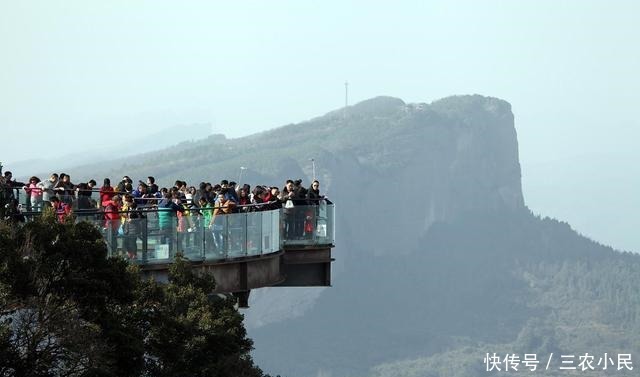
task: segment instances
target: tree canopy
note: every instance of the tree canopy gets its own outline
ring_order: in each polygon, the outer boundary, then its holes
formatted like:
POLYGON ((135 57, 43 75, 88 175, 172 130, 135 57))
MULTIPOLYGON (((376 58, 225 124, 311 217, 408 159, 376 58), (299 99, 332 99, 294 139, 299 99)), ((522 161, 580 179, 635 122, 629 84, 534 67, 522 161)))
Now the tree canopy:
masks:
POLYGON ((213 277, 194 273, 186 260, 179 255, 169 273, 169 282, 164 284, 140 278, 137 268, 120 259, 107 257, 107 250, 100 232, 88 223, 59 222, 50 215, 21 226, 0 222, 0 376, 263 376, 262 371, 254 365, 249 353, 252 347, 233 299, 213 297, 209 294, 216 285, 213 277))

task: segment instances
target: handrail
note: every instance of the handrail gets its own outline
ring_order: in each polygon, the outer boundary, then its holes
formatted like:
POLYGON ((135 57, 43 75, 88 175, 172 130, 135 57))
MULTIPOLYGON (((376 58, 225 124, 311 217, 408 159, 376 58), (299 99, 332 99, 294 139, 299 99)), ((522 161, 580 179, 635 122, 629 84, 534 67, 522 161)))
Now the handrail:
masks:
MULTIPOLYGON (((296 205, 292 208, 266 209, 258 211, 219 214, 209 219, 201 213, 218 208, 205 208, 189 209, 190 215, 178 218, 177 213, 152 207, 139 208, 128 211, 117 211, 119 215, 142 213, 141 218, 125 218, 118 216, 112 219, 106 219, 104 215, 109 213, 96 208, 75 210, 71 213, 77 221, 86 221, 93 224, 102 232, 110 254, 128 257, 134 263, 145 265, 159 262, 167 263, 177 251, 183 251, 188 259, 195 261, 211 260, 215 261, 239 258, 254 257, 277 252, 289 247, 298 248, 316 247, 322 245, 333 245, 335 231, 333 203, 326 201, 310 205, 296 205)), ((26 212, 21 213, 29 218, 38 217, 43 212, 26 212)), ((278 203, 274 201, 260 205, 278 203)))
MULTIPOLYGON (((107 213, 114 214, 124 214, 138 211, 141 212, 151 212, 156 213, 165 211, 165 210, 156 206, 137 206, 136 208, 124 210, 112 211, 105 211, 105 207, 97 208, 78 208, 72 210, 71 214, 103 214, 107 213)), ((221 209, 233 208, 237 209, 248 208, 259 208, 259 211, 270 210, 269 208, 260 208, 265 206, 280 203, 278 200, 262 203, 254 203, 243 205, 239 205, 227 206, 227 205, 215 207, 199 207, 201 206, 186 208, 183 209, 184 212, 205 211, 211 211, 221 209)), ((34 216, 41 215, 43 211, 21 211, 21 214, 27 216, 34 216)), ((183 199, 182 203, 187 203, 183 199)))
MULTIPOLYGON (((290 199, 276 200, 273 202, 283 202, 287 200, 296 200, 312 202, 317 202, 330 199, 324 195, 319 198, 296 198, 290 199)), ((76 193, 84 192, 99 193, 103 191, 100 189, 79 189, 77 187, 71 190, 76 193)), ((153 201, 153 200, 160 201, 166 198, 160 197, 134 197, 134 200, 146 200, 153 201)), ((28 188, 28 186, 21 186, 19 187, 11 187, 11 189, 16 191, 16 195, 19 199, 20 191, 26 191, 28 188)), ((132 194, 134 192, 122 191, 117 191, 108 191, 109 194, 120 195, 132 194)), ((52 188, 53 191, 58 191, 53 195, 60 195, 59 191, 62 192, 67 190, 63 188, 52 188)), ((76 198, 78 196, 73 194, 69 195, 63 195, 61 196, 70 196, 76 198)), ((181 199, 184 203, 188 199, 183 198, 181 199)), ((262 204, 267 204, 265 203, 259 203, 262 204)))

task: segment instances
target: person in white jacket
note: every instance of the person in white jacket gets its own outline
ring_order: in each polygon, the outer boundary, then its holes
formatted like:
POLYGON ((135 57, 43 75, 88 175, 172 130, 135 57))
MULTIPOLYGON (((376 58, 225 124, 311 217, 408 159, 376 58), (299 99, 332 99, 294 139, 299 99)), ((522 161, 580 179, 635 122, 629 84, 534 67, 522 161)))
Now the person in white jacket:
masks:
POLYGON ((42 208, 51 208, 51 199, 55 194, 54 188, 58 181, 58 174, 53 173, 49 179, 41 181, 37 185, 42 191, 42 208))

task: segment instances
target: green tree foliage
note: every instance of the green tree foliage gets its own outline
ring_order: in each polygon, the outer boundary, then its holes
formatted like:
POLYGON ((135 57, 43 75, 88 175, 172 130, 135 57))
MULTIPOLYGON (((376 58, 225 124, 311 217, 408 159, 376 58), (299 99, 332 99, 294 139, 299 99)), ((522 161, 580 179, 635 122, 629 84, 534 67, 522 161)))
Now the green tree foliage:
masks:
POLYGON ((241 315, 235 310, 233 301, 228 299, 212 300, 208 295, 216 285, 211 277, 194 274, 186 262, 179 257, 171 271, 168 285, 140 280, 138 272, 121 260, 107 257, 107 251, 100 233, 89 223, 60 223, 51 215, 20 227, 0 222, 0 376, 263 376, 248 355, 252 344, 246 336, 241 315))
POLYGON ((249 354, 253 343, 247 338, 242 322, 242 317, 234 307, 235 301, 230 298, 211 297, 209 293, 214 289, 214 283, 211 278, 194 273, 185 259, 178 255, 169 272, 169 284, 162 284, 146 281, 139 292, 138 302, 145 311, 139 313, 146 335, 144 339, 146 353, 145 360, 147 373, 151 376, 245 376, 250 377, 263 375, 253 364, 249 354))

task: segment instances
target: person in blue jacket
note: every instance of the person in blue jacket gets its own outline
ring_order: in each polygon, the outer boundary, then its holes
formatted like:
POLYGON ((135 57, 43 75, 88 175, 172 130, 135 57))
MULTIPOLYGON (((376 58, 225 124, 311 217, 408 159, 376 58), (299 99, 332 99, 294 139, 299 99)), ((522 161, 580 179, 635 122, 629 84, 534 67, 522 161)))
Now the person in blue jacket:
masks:
POLYGON ((175 203, 173 196, 170 192, 166 192, 161 200, 158 204, 157 212, 159 229, 160 231, 162 244, 168 243, 170 256, 171 258, 173 255, 173 246, 175 237, 177 230, 177 217, 176 213, 185 211, 183 207, 175 203))

